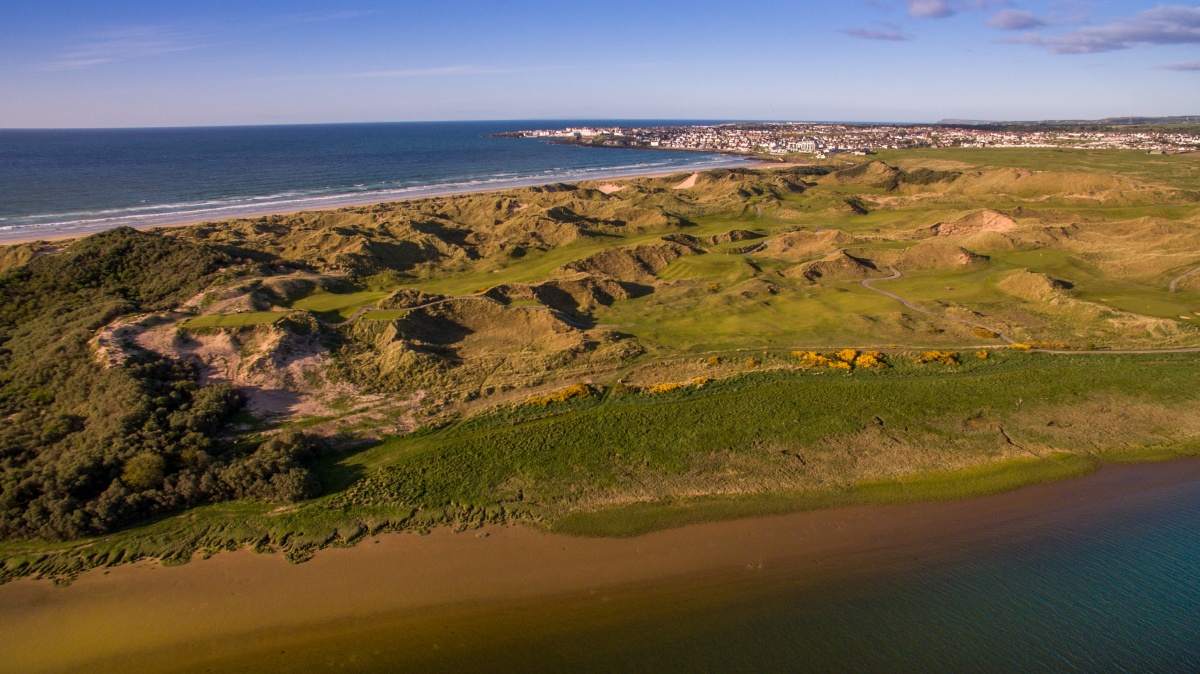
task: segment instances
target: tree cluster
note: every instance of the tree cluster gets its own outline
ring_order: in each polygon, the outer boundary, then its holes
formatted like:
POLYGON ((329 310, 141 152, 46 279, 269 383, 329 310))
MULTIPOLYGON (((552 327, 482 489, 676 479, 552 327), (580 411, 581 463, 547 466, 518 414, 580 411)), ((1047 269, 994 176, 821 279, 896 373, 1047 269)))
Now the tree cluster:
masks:
POLYGON ((199 385, 195 367, 148 351, 137 352, 122 366, 107 367, 95 358, 89 342, 98 329, 121 315, 168 309, 202 290, 229 260, 220 252, 157 234, 120 228, 79 240, 62 252, 38 257, 0 276, 0 538, 71 538, 102 533, 127 523, 173 509, 221 499, 247 497, 290 500, 312 496, 321 488, 306 466, 319 452, 317 444, 300 434, 281 435, 257 446, 241 447, 220 437, 227 420, 241 405, 240 395, 229 385, 199 385))

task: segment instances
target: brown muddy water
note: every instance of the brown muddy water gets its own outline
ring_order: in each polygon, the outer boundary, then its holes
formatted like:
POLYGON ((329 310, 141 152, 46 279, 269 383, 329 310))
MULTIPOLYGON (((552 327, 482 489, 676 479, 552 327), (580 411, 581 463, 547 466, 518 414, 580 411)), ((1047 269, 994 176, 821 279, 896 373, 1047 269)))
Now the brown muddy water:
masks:
POLYGON ((627 539, 578 539, 521 527, 381 536, 350 549, 326 550, 307 563, 292 566, 279 556, 229 552, 174 568, 145 563, 89 572, 66 588, 28 579, 0 586, 0 672, 181 672, 858 671, 1197 671, 1200 663, 1200 460, 1107 468, 1087 477, 961 502, 849 508, 694 526, 627 539))

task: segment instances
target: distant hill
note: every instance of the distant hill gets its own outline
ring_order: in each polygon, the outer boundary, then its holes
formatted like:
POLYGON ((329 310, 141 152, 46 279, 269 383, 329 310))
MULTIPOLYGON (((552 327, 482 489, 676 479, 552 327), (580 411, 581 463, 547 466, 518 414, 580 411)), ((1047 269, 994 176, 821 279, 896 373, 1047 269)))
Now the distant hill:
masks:
POLYGON ((947 119, 940 120, 937 124, 951 126, 1064 126, 1087 125, 1119 126, 1142 125, 1185 124, 1200 124, 1200 116, 1139 117, 1115 117, 1096 120, 1052 120, 1030 121, 987 121, 981 120, 947 119))

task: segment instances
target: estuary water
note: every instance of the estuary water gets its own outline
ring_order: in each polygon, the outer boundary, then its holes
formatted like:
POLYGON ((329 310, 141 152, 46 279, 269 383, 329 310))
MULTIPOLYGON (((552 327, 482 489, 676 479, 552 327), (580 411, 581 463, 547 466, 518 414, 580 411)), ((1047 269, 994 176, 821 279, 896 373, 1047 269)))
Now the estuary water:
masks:
POLYGON ((316 662, 354 672, 419 671, 458 672, 868 672, 1200 672, 1200 475, 1180 482, 1154 482, 1153 473, 1170 467, 1119 468, 1093 484, 1094 493, 1079 492, 1044 509, 1026 509, 1015 493, 992 501, 997 509, 985 514, 966 505, 961 514, 978 516, 978 526, 949 525, 943 537, 915 524, 910 541, 886 535, 824 558, 748 562, 745 574, 686 578, 669 585, 579 596, 570 601, 525 604, 501 612, 410 626, 422 638, 396 640, 396 624, 367 628, 337 647, 322 639, 316 649, 287 662, 301 671, 317 671, 316 662), (830 563, 840 568, 812 570, 830 563))
POLYGON ((1200 459, 1153 465, 1106 467, 1084 478, 960 502, 850 508, 688 527, 629 539, 583 539, 552 535, 527 527, 492 527, 480 532, 380 536, 349 549, 324 551, 305 564, 291 565, 275 556, 230 552, 169 569, 149 563, 88 572, 66 589, 26 579, 0 589, 0 671, 174 672, 1200 672, 1200 459))
MULTIPOLYGON (((538 139, 494 138, 494 134, 525 129, 612 125, 617 121, 542 121, 530 122, 395 123, 192 128, 69 130, 0 130, 0 241, 83 234, 123 225, 144 226, 172 224, 545 183, 743 165, 747 160, 717 154, 651 150, 587 148, 554 144, 538 139)), ((621 125, 646 124, 630 120, 621 125)))

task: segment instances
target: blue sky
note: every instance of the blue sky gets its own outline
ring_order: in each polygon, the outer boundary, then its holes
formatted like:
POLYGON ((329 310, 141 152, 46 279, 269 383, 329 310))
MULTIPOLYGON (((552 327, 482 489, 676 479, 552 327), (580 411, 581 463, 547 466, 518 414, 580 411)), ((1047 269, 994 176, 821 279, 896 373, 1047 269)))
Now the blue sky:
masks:
POLYGON ((1200 3, 1057 0, 845 0, 840 2, 693 0, 558 2, 507 1, 293 2, 42 1, 5 3, 0 31, 0 127, 105 127, 478 119, 639 118, 933 121, 947 117, 981 119, 1093 118, 1123 115, 1200 114, 1200 3))

